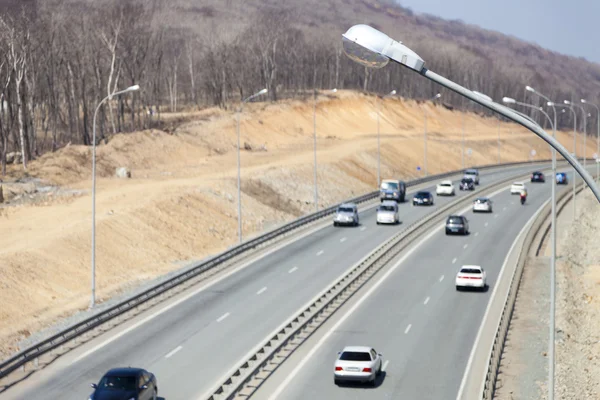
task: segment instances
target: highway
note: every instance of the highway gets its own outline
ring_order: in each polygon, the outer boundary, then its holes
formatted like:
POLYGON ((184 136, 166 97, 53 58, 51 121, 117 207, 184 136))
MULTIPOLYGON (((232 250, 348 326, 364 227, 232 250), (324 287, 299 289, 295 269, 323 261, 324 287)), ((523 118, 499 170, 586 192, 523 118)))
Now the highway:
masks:
MULTIPOLYGON (((438 229, 406 251, 406 255, 393 266, 385 280, 375 283, 366 294, 357 294, 357 305, 341 311, 323 327, 319 335, 304 346, 274 374, 253 398, 258 399, 419 399, 456 399, 481 322, 505 259, 520 232, 545 201, 549 200, 551 183, 527 184, 529 195, 525 206, 521 206, 518 195, 510 195, 508 188, 493 196, 494 206, 492 214, 466 212, 471 232, 469 236, 446 236, 443 229, 438 229), (374 388, 359 384, 335 386, 333 382, 333 363, 339 350, 351 345, 372 346, 384 356, 384 372, 374 388), (483 292, 467 291, 457 292, 453 281, 459 268, 467 264, 480 265, 486 270, 488 290, 483 292)), ((572 190, 570 186, 558 186, 558 190, 572 190)))
MULTIPOLYGON (((97 338, 64 356, 50 366, 0 395, 2 399, 36 399, 59 398, 85 398, 91 391, 89 384, 98 380, 107 369, 119 366, 140 366, 158 375, 159 396, 169 400, 203 399, 215 385, 256 346, 320 292, 384 241, 409 224, 456 198, 435 196, 436 205, 432 207, 412 207, 409 200, 400 206, 402 224, 397 226, 376 226, 374 208, 361 212, 361 226, 354 228, 325 227, 274 252, 202 290, 197 290, 183 301, 150 309, 132 321, 97 338), (168 312, 159 311, 169 305, 168 312)), ((502 260, 520 227, 549 193, 550 183, 530 186, 531 204, 521 208, 517 198, 504 193, 497 197, 494 215, 478 215, 470 219, 472 234, 469 238, 436 236, 436 240, 428 242, 390 281, 373 299, 371 306, 365 307, 347 322, 346 334, 338 335, 314 361, 316 366, 298 376, 298 382, 288 387, 283 398, 304 398, 310 393, 319 398, 348 398, 345 396, 384 394, 445 393, 446 399, 460 381, 460 376, 489 293, 454 293, 452 282, 456 267, 465 262, 481 263, 488 271, 489 284, 493 285, 502 260), (387 379, 377 391, 349 391, 333 387, 331 369, 334 354, 346 343, 372 343, 390 360, 387 379), (413 324, 407 335, 403 333, 408 324, 413 324), (458 309, 469 311, 460 315, 454 313, 458 309), (427 305, 422 304, 426 297, 430 297, 427 305), (445 281, 436 282, 444 274, 445 281), (301 382, 312 381, 308 387, 301 382)), ((481 174, 481 188, 505 178, 545 167, 532 165, 481 174)), ((434 192, 435 185, 426 189, 434 192)), ((464 194, 457 189, 457 197, 464 194)))

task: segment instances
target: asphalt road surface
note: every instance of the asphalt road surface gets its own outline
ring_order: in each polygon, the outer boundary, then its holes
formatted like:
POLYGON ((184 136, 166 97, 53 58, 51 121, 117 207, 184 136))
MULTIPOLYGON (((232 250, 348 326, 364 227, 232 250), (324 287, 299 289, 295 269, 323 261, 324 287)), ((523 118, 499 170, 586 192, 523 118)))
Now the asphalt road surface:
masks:
MULTIPOLYGON (((151 310, 138 317, 136 327, 115 329, 63 357, 56 362, 0 395, 2 399, 37 399, 60 398, 86 398, 91 391, 89 384, 97 381, 108 369, 119 366, 136 366, 146 368, 157 375, 160 396, 168 400, 201 399, 257 345, 320 292, 384 241, 413 222, 456 198, 435 196, 435 206, 414 208, 409 200, 400 206, 401 225, 394 226, 376 226, 374 208, 360 214, 360 227, 336 228, 329 226, 272 253, 159 314, 151 310)), ((431 241, 376 296, 356 314, 314 360, 314 367, 302 373, 281 398, 306 398, 310 394, 320 398, 376 397, 404 394, 411 398, 442 398, 454 395, 490 293, 455 293, 453 283, 456 268, 463 263, 481 263, 488 271, 489 284, 493 285, 502 260, 519 229, 549 194, 550 181, 539 185, 529 184, 531 203, 522 208, 517 198, 504 194, 498 196, 493 215, 480 215, 470 218, 472 235, 466 238, 440 236, 431 241), (390 360, 385 381, 375 390, 355 390, 339 389, 333 386, 331 368, 333 357, 340 348, 349 343, 372 344, 390 360), (445 275, 444 282, 437 282, 441 275, 445 275), (403 334, 410 323, 410 332, 403 334)), ((481 188, 514 175, 546 167, 532 165, 481 174, 481 188)), ((434 184, 426 190, 436 192, 434 184)), ((457 198, 465 194, 457 190, 457 198)))

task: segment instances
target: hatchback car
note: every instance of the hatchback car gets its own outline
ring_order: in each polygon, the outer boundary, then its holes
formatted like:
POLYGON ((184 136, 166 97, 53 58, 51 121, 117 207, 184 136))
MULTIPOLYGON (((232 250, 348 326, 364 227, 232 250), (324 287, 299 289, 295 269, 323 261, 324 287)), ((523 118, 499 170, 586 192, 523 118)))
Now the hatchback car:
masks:
POLYGON ((473 179, 464 177, 461 181, 459 187, 460 190, 475 190, 475 185, 473 179))
POLYGON ((492 213, 492 201, 488 198, 484 197, 480 197, 475 200, 473 204, 473 212, 485 212, 492 213))
POLYGON ((531 180, 530 178, 531 183, 538 182, 544 183, 545 181, 545 177, 543 173, 538 171, 532 173, 531 180))
POLYGON ((413 201, 412 202, 413 206, 418 205, 432 205, 434 204, 434 200, 433 196, 430 192, 426 191, 421 191, 416 193, 413 197, 413 201))
POLYGON ((511 185, 510 190, 511 195, 514 194, 520 194, 522 190, 526 190, 526 188, 524 182, 515 182, 511 185))
POLYGON ((567 174, 563 172, 558 172, 560 173, 556 173, 556 183, 559 184, 568 184, 568 181, 567 174))
POLYGON ((445 229, 446 235, 454 234, 458 234, 469 235, 469 223, 466 217, 459 215, 452 215, 447 218, 445 229))
POLYGON ((446 180, 441 182, 436 186, 436 194, 439 195, 445 195, 454 196, 455 194, 455 188, 451 180, 446 180))
POLYGON ((89 400, 156 400, 158 391, 156 377, 152 373, 140 368, 115 368, 107 371, 98 384, 94 383, 90 385, 95 389, 94 393, 90 395, 89 400))
POLYGON ((485 289, 486 285, 486 273, 482 267, 473 265, 463 265, 457 274, 455 281, 456 290, 461 290, 465 288, 470 288, 485 289))
POLYGON ((356 204, 352 203, 344 203, 339 206, 334 217, 333 225, 337 227, 337 226, 344 225, 359 226, 359 219, 358 208, 356 204))
POLYGON ((400 222, 399 217, 399 211, 397 203, 393 201, 384 201, 377 209, 376 217, 376 221, 378 225, 383 223, 384 224, 397 224, 400 222))
POLYGON ((464 173, 464 177, 468 177, 472 178, 475 184, 478 185, 479 185, 479 171, 476 169, 466 169, 464 173))
POLYGON ((398 202, 404 202, 405 198, 406 188, 405 182, 399 180, 393 179, 386 179, 381 182, 380 191, 380 201, 382 202, 386 200, 394 200, 398 202))
POLYGON ((358 346, 347 346, 339 353, 334 365, 334 383, 337 385, 344 381, 355 381, 368 383, 375 387, 377 376, 381 374, 382 368, 382 355, 378 353, 372 347, 358 346))

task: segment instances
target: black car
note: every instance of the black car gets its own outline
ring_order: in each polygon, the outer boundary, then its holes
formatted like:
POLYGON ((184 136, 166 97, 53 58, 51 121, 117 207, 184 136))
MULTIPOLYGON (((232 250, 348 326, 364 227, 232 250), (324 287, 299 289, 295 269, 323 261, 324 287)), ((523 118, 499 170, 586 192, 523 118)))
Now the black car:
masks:
POLYGON ((467 218, 463 216, 459 215, 451 215, 447 218, 445 230, 446 235, 454 234, 458 234, 469 235, 469 226, 467 218))
POLYGON ((88 398, 91 400, 156 400, 158 391, 156 377, 152 373, 140 368, 115 368, 108 371, 102 378, 98 384, 91 385, 95 390, 93 394, 88 398))
POLYGON ((543 173, 538 171, 532 173, 531 180, 532 184, 534 182, 538 182, 545 183, 545 177, 543 173))
POLYGON ((475 190, 475 185, 474 181, 470 178, 463 178, 460 183, 459 188, 461 190, 475 190))
POLYGON ((433 195, 429 192, 425 191, 421 191, 419 192, 418 192, 414 195, 412 204, 415 205, 433 205, 434 203, 434 199, 433 195))

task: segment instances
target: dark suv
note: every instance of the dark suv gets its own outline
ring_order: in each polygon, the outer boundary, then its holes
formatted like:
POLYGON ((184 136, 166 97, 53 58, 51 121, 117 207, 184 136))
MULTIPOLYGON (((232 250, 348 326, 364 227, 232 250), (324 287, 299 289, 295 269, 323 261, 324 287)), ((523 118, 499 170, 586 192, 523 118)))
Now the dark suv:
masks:
POLYGON ((447 235, 458 233, 457 234, 469 235, 469 226, 467 218, 463 216, 457 215, 452 215, 447 218, 445 230, 447 235))
POLYGON ((532 173, 531 180, 532 183, 537 182, 545 183, 545 177, 543 173, 538 171, 532 173))
POLYGON ((459 185, 459 189, 462 191, 463 190, 475 190, 475 184, 472 178, 463 178, 460 183, 459 185))
POLYGON ((434 200, 433 196, 430 192, 424 191, 420 191, 415 194, 412 201, 413 206, 420 205, 432 205, 434 204, 434 200))

